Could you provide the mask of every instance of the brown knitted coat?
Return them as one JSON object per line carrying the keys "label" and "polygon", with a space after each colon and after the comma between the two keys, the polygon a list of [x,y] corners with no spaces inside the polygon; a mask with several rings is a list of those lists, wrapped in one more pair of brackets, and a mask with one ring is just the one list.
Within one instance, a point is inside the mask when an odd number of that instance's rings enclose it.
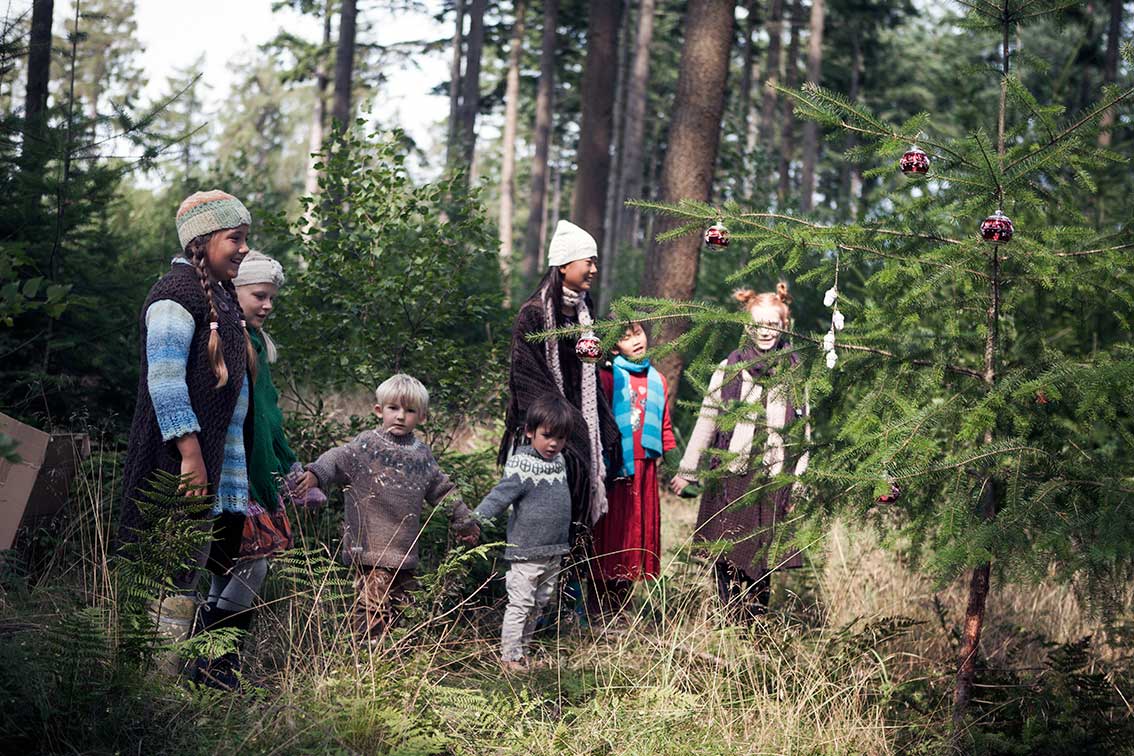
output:
{"label": "brown knitted coat", "polygon": [[[559,389],[547,363],[544,341],[529,342],[526,337],[546,330],[543,305],[537,297],[525,302],[518,313],[512,335],[509,387],[510,399],[506,415],[505,430],[498,456],[498,463],[502,466],[512,452],[525,441],[524,427],[527,409],[535,399],[548,393],[559,394]],[[575,523],[587,523],[590,504],[590,487],[589,474],[591,459],[586,422],[581,411],[577,411],[572,432],[562,453],[566,462],[568,484],[572,497],[572,518]],[[566,399],[578,410],[581,406],[582,370],[597,370],[596,366],[582,363],[575,353],[575,338],[565,338],[558,341],[559,356]],[[621,447],[619,430],[606,397],[598,390],[598,413],[602,446],[607,459],[606,468],[610,476],[621,467]],[[560,315],[559,325],[573,325],[577,323]]]}
{"label": "brown knitted coat", "polygon": [[[181,458],[174,441],[163,442],[148,387],[147,334],[145,314],[150,305],[159,300],[172,300],[184,307],[194,318],[195,326],[187,363],[186,378],[191,406],[201,426],[197,434],[211,487],[218,483],[223,462],[227,430],[248,368],[245,338],[240,311],[232,287],[215,285],[213,292],[225,362],[229,373],[229,381],[225,386],[215,389],[216,379],[208,361],[209,307],[194,266],[175,262],[169,271],[151,289],[140,312],[140,372],[136,403],[123,472],[123,499],[119,531],[120,541],[133,541],[133,531],[143,524],[135,500],[155,469],[160,469],[173,474],[180,474]],[[245,453],[252,447],[252,396],[244,427]]]}

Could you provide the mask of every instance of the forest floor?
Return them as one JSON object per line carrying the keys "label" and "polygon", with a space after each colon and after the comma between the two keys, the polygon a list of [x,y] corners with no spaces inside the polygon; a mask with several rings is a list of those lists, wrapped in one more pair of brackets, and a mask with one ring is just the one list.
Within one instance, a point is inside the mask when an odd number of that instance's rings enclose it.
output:
{"label": "forest floor", "polygon": [[[628,611],[606,624],[583,627],[569,610],[538,635],[532,670],[505,676],[495,662],[503,592],[478,553],[458,556],[424,581],[430,600],[396,632],[374,645],[353,640],[344,619],[350,576],[325,555],[311,550],[276,559],[245,655],[243,692],[222,693],[115,662],[113,611],[92,611],[110,605],[101,510],[65,534],[96,556],[82,560],[48,559],[36,590],[10,578],[0,599],[0,691],[5,698],[1,737],[24,752],[143,753],[651,754],[853,754],[940,753],[948,735],[955,650],[965,597],[963,580],[941,587],[907,569],[871,535],[834,522],[825,541],[810,548],[807,568],[775,576],[772,612],[753,626],[736,626],[716,607],[707,567],[690,556],[688,546],[698,504],[666,495],[663,500],[664,576],[638,587]],[[1081,648],[1058,684],[1088,678],[1128,699],[1124,676],[1111,674],[1125,657],[1119,622],[1096,619],[1067,590],[995,584],[992,596],[974,722],[1004,731],[1023,726],[1035,701],[1044,701],[1044,677],[1059,673],[1052,650]],[[458,595],[471,578],[482,586],[473,601]],[[1104,722],[1130,713],[1105,710]],[[1075,643],[1092,635],[1089,649]]]}

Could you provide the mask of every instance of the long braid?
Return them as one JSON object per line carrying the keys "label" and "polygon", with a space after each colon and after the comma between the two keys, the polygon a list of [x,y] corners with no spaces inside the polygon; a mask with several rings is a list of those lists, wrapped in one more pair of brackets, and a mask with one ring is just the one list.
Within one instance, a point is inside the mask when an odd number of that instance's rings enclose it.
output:
{"label": "long braid", "polygon": [[[242,313],[241,324],[245,338],[246,350],[247,368],[252,381],[255,382],[258,372],[258,357],[254,346],[251,340],[247,324]],[[240,305],[234,291],[226,288],[231,294],[236,305],[239,311]]]}
{"label": "long braid", "polygon": [[207,352],[211,368],[218,381],[215,388],[220,388],[227,384],[229,376],[227,366],[224,360],[221,339],[219,333],[219,322],[208,274],[205,251],[208,240],[213,234],[195,238],[186,246],[186,251],[197,270],[200,283],[204,292],[209,307],[210,333],[207,348]]}

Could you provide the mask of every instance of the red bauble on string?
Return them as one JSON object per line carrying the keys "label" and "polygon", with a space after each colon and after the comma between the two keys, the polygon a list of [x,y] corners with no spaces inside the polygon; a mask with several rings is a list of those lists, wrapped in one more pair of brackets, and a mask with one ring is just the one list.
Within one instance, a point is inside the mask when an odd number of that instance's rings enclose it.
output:
{"label": "red bauble on string", "polygon": [[900,170],[908,177],[922,177],[928,173],[930,165],[930,160],[928,155],[915,145],[902,155],[899,161]]}
{"label": "red bauble on string", "polygon": [[896,485],[892,483],[890,485],[890,493],[881,495],[882,496],[877,497],[877,502],[882,503],[892,503],[898,500],[901,495],[901,489]]}
{"label": "red bauble on string", "polygon": [[730,244],[730,233],[723,223],[718,222],[707,229],[704,234],[704,241],[707,246],[726,247]]}
{"label": "red bauble on string", "polygon": [[997,210],[994,214],[986,218],[981,224],[980,233],[983,240],[995,244],[1006,244],[1012,240],[1014,233],[1014,226],[1011,220],[1001,210]]}
{"label": "red bauble on string", "polygon": [[592,335],[585,335],[577,341],[575,349],[576,354],[582,362],[590,364],[595,364],[599,362],[603,355],[599,339]]}

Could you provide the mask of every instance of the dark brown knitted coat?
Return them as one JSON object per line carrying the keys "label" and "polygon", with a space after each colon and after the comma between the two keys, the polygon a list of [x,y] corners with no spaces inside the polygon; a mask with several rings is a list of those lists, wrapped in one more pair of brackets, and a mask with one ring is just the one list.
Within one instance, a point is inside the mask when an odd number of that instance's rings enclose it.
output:
{"label": "dark brown knitted coat", "polygon": [[[526,413],[527,409],[535,399],[548,393],[559,394],[559,389],[548,365],[543,341],[527,341],[527,336],[545,331],[544,306],[536,297],[523,304],[516,318],[512,336],[509,387],[510,399],[507,411],[505,431],[498,457],[498,463],[503,465],[510,453],[523,443]],[[575,523],[589,523],[590,489],[589,475],[591,456],[586,422],[581,411],[577,411],[572,432],[563,451]],[[596,366],[582,363],[575,352],[576,337],[569,337],[558,340],[559,357],[566,399],[578,410],[581,406],[582,370],[597,370]],[[621,467],[621,448],[619,430],[608,402],[601,390],[597,390],[600,437],[607,464],[608,478]],[[578,324],[560,314],[558,326]],[[601,386],[596,375],[596,387]]]}
{"label": "dark brown knitted coat", "polygon": [[[224,359],[230,376],[226,386],[215,388],[217,380],[209,364],[207,346],[210,331],[208,303],[194,266],[174,262],[170,271],[151,288],[140,313],[140,373],[135,410],[123,473],[123,500],[119,528],[119,540],[128,542],[134,540],[132,532],[143,525],[135,500],[146,486],[154,470],[160,469],[176,475],[180,474],[181,459],[174,440],[163,442],[148,387],[147,332],[144,314],[153,302],[167,299],[177,302],[193,316],[196,325],[188,356],[186,378],[191,406],[201,426],[197,435],[205,463],[211,491],[215,489],[222,468],[227,431],[248,367],[242,316],[230,283],[225,287],[212,284]],[[247,454],[251,450],[253,413],[251,391],[243,436]]]}
{"label": "dark brown knitted coat", "polygon": [[[759,464],[755,464],[750,472],[743,474],[729,474],[708,482],[700,504],[694,537],[695,542],[731,542],[730,548],[718,558],[726,560],[752,580],[760,580],[771,570],[793,569],[803,567],[802,553],[794,550],[777,554],[775,563],[769,566],[769,552],[777,540],[777,530],[787,518],[790,509],[791,487],[783,487],[773,492],[761,493],[757,489],[767,481],[767,476]],[[742,378],[738,371],[721,389],[721,399],[727,405],[740,401]],[[711,445],[712,450],[724,452],[729,449],[733,431],[718,430]],[[751,363],[759,358],[754,350],[737,351],[730,354],[726,361],[730,367],[742,362]],[[769,380],[775,369],[757,362],[746,370],[756,381]],[[797,413],[789,397],[786,424],[790,424],[803,413]],[[714,455],[710,459],[709,470],[718,469],[722,463],[721,457]],[[789,454],[785,459],[784,470],[791,469],[796,460]],[[793,351],[788,358],[792,366],[798,364],[799,358]],[[763,449],[753,451],[754,457],[760,458]],[[780,344],[777,349],[790,349],[790,345]],[[765,391],[762,396],[765,406],[769,392]]]}

